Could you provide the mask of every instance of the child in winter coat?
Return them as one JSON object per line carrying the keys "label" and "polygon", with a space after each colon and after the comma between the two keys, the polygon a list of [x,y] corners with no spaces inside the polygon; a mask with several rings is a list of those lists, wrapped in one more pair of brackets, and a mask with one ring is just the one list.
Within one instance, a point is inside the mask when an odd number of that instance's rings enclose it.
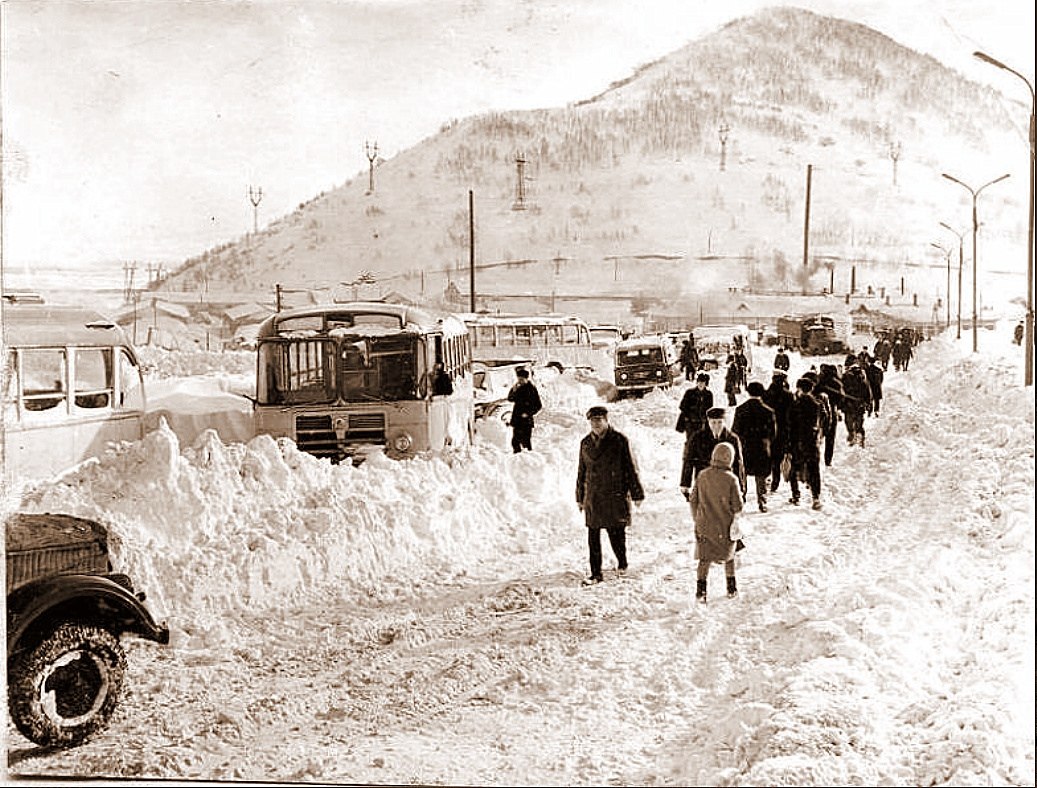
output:
{"label": "child in winter coat", "polygon": [[696,549],[695,556],[698,560],[696,598],[701,602],[706,602],[707,580],[711,563],[724,563],[728,596],[735,596],[737,592],[735,573],[735,554],[739,543],[731,538],[731,527],[737,514],[742,510],[743,505],[739,481],[731,469],[735,454],[734,448],[730,443],[720,442],[713,449],[710,466],[697,475],[689,497],[692,516],[695,524]]}

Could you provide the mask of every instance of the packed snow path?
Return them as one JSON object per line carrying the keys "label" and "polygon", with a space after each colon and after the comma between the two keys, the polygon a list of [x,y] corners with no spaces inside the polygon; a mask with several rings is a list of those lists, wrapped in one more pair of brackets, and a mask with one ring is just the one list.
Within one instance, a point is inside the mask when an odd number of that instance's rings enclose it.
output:
{"label": "packed snow path", "polygon": [[631,438],[648,496],[629,533],[631,574],[585,589],[586,534],[572,501],[576,447],[587,426],[581,415],[594,393],[559,379],[541,385],[552,401],[538,425],[532,454],[510,455],[492,433],[469,457],[338,469],[262,438],[244,446],[224,446],[210,434],[182,452],[167,431],[68,480],[30,492],[26,507],[97,516],[124,527],[122,559],[175,629],[172,648],[132,643],[127,695],[109,731],[74,751],[40,752],[8,728],[11,774],[410,784],[884,785],[1033,784],[1033,406],[1014,385],[1018,365],[953,358],[936,342],[923,348],[910,374],[889,374],[882,416],[867,420],[868,447],[847,447],[841,425],[833,467],[823,469],[823,511],[790,506],[785,482],[765,515],[756,511],[752,479],[744,522],[753,530],[739,559],[739,597],[726,599],[721,566],[712,569],[708,604],[694,603],[693,526],[677,486],[682,437],[672,430],[680,390],[610,405],[613,425]]}

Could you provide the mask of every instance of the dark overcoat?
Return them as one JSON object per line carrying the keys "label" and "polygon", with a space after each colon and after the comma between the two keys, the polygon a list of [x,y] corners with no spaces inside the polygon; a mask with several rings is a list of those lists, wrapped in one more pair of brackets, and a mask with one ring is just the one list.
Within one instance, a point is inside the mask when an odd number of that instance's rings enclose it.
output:
{"label": "dark overcoat", "polygon": [[821,431],[821,404],[812,394],[801,392],[795,396],[789,410],[789,425],[790,451],[794,466],[798,468],[811,460],[819,460],[819,447],[818,442]]}
{"label": "dark overcoat", "polygon": [[732,430],[741,442],[743,464],[746,476],[764,476],[770,473],[772,465],[772,446],[776,437],[776,418],[773,410],[758,398],[752,397],[736,408],[732,424]]}
{"label": "dark overcoat", "polygon": [[587,528],[609,528],[626,527],[630,522],[630,501],[641,501],[645,497],[635,462],[627,438],[610,427],[599,439],[592,432],[581,440],[576,485],[576,502],[582,505]]}
{"label": "dark overcoat", "polygon": [[745,473],[743,463],[741,442],[736,434],[726,427],[722,428],[719,436],[714,436],[708,424],[690,437],[687,446],[687,450],[684,454],[680,482],[680,487],[689,488],[695,474],[704,470],[710,466],[713,450],[718,443],[725,442],[729,443],[734,447],[735,455],[733,466],[733,471],[745,490]]}

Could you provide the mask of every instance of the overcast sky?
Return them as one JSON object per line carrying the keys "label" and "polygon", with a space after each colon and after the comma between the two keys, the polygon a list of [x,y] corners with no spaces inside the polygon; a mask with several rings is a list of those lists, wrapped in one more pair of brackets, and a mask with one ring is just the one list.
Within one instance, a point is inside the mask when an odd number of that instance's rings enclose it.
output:
{"label": "overcast sky", "polygon": [[[3,248],[5,271],[17,273],[41,264],[73,267],[125,259],[175,263],[251,229],[247,185],[262,186],[261,224],[291,211],[297,204],[367,169],[364,141],[377,142],[380,154],[388,158],[435,132],[443,122],[488,110],[557,106],[592,95],[641,64],[659,58],[728,21],[774,3],[743,0],[419,0],[212,2],[165,0],[2,0]],[[970,58],[980,48],[1034,79],[1034,9],[1030,0],[963,0],[842,2],[810,0],[796,5],[871,25],[908,46],[934,55],[973,78],[986,80],[1024,104],[1029,94],[1019,79]]]}

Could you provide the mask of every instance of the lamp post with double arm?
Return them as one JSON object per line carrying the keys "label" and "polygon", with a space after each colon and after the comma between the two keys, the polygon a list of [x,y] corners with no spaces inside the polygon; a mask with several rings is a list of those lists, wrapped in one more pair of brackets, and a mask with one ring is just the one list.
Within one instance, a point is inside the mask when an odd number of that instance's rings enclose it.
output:
{"label": "lamp post with double arm", "polygon": [[951,250],[936,242],[931,242],[931,246],[941,251],[945,257],[947,276],[946,299],[946,316],[945,329],[950,327],[950,285],[951,277],[950,264]]}
{"label": "lamp post with double arm", "polygon": [[977,282],[978,274],[977,239],[979,224],[977,210],[977,200],[979,195],[984,189],[1009,177],[1007,173],[974,189],[960,180],[944,172],[941,176],[958,184],[968,190],[972,197],[972,251],[973,271],[972,294],[972,317],[973,353],[978,352],[978,325],[977,294],[978,286]]}
{"label": "lamp post with double arm", "polygon": [[1026,85],[1031,97],[1031,111],[1029,121],[1029,206],[1028,225],[1026,314],[1024,334],[1025,347],[1024,386],[1033,386],[1034,318],[1033,298],[1034,286],[1034,220],[1035,204],[1034,200],[1035,180],[1035,142],[1037,142],[1037,127],[1035,127],[1035,93],[1033,84],[1023,75],[994,58],[980,51],[976,51],[972,54],[978,59],[1010,73],[1022,80]]}
{"label": "lamp post with double arm", "polygon": [[963,252],[963,247],[964,231],[960,232],[956,230],[948,224],[940,221],[940,225],[953,233],[959,240],[958,251],[959,249],[958,262],[957,291],[957,326],[956,339],[961,340],[961,315],[962,293]]}

